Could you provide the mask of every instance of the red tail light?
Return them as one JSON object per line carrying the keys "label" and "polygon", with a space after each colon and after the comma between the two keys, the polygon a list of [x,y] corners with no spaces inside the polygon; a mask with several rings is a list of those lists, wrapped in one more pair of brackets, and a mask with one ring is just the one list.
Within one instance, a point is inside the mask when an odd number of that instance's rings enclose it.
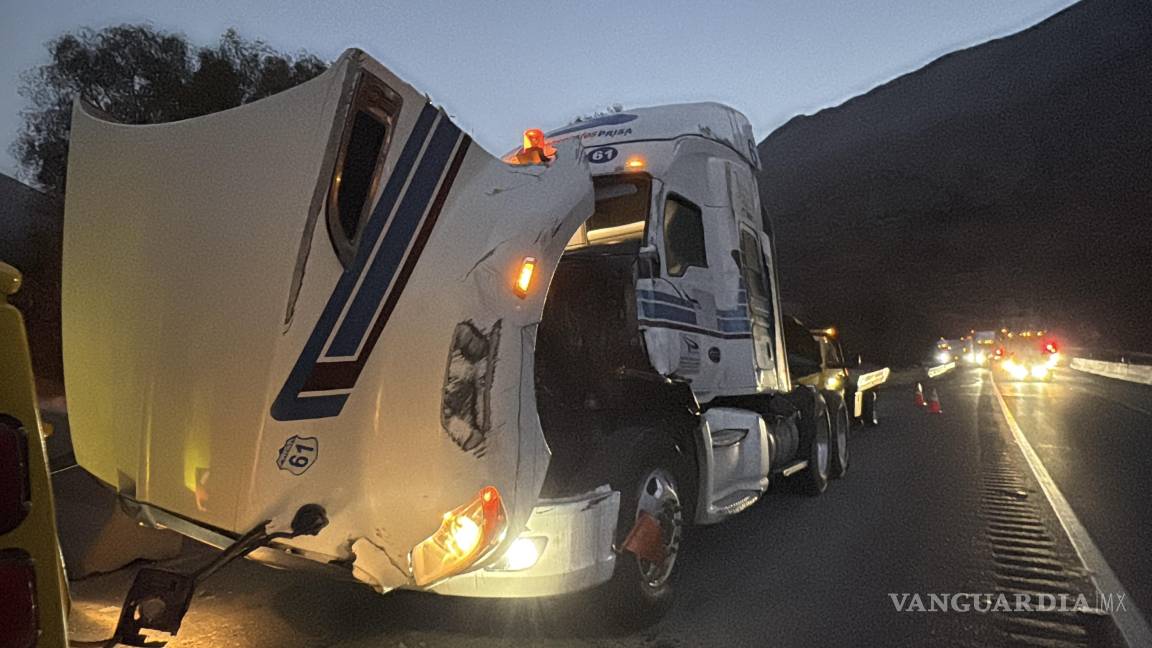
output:
{"label": "red tail light", "polygon": [[0,550],[0,648],[30,648],[36,645],[39,632],[38,612],[36,605],[36,588],[34,567],[31,559],[24,552],[16,550]]}
{"label": "red tail light", "polygon": [[0,419],[0,534],[5,534],[16,528],[24,520],[29,507],[29,489],[27,440],[24,431]]}

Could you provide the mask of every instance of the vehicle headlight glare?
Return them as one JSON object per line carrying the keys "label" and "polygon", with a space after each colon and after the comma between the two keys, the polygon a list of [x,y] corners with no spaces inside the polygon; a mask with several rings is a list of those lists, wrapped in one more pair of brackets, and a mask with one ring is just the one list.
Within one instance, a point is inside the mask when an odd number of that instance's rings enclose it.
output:
{"label": "vehicle headlight glare", "polygon": [[502,559],[488,569],[495,571],[522,571],[535,566],[547,545],[547,537],[531,537],[523,536],[516,539],[507,550]]}

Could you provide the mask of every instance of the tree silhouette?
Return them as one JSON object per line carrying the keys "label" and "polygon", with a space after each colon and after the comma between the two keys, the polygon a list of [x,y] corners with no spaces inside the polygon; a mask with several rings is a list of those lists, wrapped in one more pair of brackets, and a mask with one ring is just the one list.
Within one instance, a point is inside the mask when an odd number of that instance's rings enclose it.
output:
{"label": "tree silhouette", "polygon": [[294,56],[278,52],[262,41],[242,39],[232,28],[224,33],[214,47],[198,47],[190,44],[183,35],[164,32],[149,25],[119,25],[96,31],[87,28],[61,35],[47,44],[51,62],[24,72],[20,92],[32,106],[22,112],[23,126],[11,150],[21,165],[24,178],[49,193],[64,193],[71,111],[74,100],[79,96],[116,120],[132,124],[156,123],[193,117],[230,108],[285,90],[323,72],[328,64],[311,54],[301,53]]}

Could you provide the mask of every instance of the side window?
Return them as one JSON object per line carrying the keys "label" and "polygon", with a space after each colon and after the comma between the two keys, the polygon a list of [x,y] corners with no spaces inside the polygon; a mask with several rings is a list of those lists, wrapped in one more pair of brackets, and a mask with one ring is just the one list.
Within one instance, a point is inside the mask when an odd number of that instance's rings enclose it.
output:
{"label": "side window", "polygon": [[830,367],[842,367],[844,363],[841,356],[838,344],[825,338],[822,343],[825,354],[825,364]]}
{"label": "side window", "polygon": [[700,208],[681,197],[671,194],[665,202],[663,227],[664,233],[666,264],[669,276],[682,276],[689,266],[707,267],[707,259],[702,214]]}
{"label": "side window", "polygon": [[366,220],[383,175],[384,163],[395,122],[400,110],[400,98],[380,81],[364,74],[359,81],[344,125],[341,142],[329,190],[327,205],[327,219],[333,244],[343,263],[347,266],[354,254],[361,228]]}
{"label": "side window", "polygon": [[747,274],[748,290],[752,299],[763,300],[763,303],[771,303],[767,287],[768,278],[765,274],[765,266],[759,243],[754,235],[749,230],[741,228],[740,238],[741,255],[747,265],[746,270]]}
{"label": "side window", "polygon": [[809,331],[795,319],[786,315],[783,319],[783,326],[789,363],[791,369],[794,376],[805,376],[821,371],[821,350],[820,345]]}

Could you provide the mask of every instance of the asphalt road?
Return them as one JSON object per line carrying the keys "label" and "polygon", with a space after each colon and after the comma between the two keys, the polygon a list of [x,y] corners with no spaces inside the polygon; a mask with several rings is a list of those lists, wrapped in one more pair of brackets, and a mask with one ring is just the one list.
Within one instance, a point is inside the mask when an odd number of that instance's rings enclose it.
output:
{"label": "asphalt road", "polygon": [[[172,648],[232,646],[547,646],[984,645],[1108,645],[1116,640],[1108,615],[1078,612],[898,612],[892,599],[906,594],[1005,593],[1095,594],[1087,575],[1010,434],[986,371],[955,372],[928,386],[938,390],[944,413],[934,416],[913,405],[910,384],[891,385],[881,397],[881,426],[853,432],[850,473],[819,497],[803,496],[786,483],[775,486],[755,507],[720,525],[690,530],[685,541],[675,607],[654,626],[622,630],[605,627],[588,595],[552,600],[499,601],[458,599],[400,592],[381,597],[364,587],[285,572],[248,562],[233,565],[211,579],[196,599]],[[1139,507],[1139,480],[1152,456],[1136,439],[1145,415],[1109,400],[1119,398],[1107,385],[1061,376],[1053,385],[1007,387],[1006,396],[1053,473],[1086,525],[1116,532],[1094,534],[1135,597],[1148,594],[1131,579],[1152,583],[1139,540],[1148,538],[1149,506]],[[74,583],[73,638],[96,639],[110,635],[131,569]],[[208,551],[192,547],[176,566],[202,560]],[[1081,389],[1102,393],[1086,407]],[[1094,445],[1091,461],[1072,461]],[[1124,461],[1145,453],[1131,468]]]}
{"label": "asphalt road", "polygon": [[1152,610],[1152,505],[1149,500],[1152,483],[1152,387],[1068,370],[1061,370],[1051,383],[996,382],[1020,427],[1084,527],[1137,606],[1146,611]]}

